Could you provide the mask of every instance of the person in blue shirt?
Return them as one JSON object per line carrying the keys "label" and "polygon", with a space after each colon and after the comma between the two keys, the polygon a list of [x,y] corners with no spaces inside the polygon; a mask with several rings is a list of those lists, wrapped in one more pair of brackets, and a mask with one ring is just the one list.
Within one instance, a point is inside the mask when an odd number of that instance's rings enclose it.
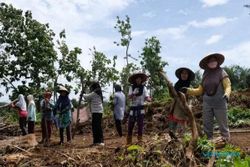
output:
{"label": "person in blue shirt", "polygon": [[69,95],[69,91],[65,88],[66,87],[60,86],[59,91],[60,95],[56,103],[54,111],[55,111],[55,115],[59,115],[56,117],[58,117],[60,133],[60,144],[63,144],[64,142],[64,137],[63,132],[64,134],[64,129],[66,129],[67,141],[67,142],[71,142],[72,138],[71,131],[71,124],[72,118],[71,111],[72,105],[70,100],[68,96]]}

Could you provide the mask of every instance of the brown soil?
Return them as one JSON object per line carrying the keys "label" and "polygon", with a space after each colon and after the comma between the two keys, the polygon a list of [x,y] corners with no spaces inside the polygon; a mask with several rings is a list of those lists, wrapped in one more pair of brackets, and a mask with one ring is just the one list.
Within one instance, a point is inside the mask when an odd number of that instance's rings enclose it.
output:
{"label": "brown soil", "polygon": [[[240,133],[231,133],[231,143],[234,145],[238,146],[245,151],[250,155],[250,132],[242,133],[242,132]],[[249,128],[248,129],[249,131]]]}

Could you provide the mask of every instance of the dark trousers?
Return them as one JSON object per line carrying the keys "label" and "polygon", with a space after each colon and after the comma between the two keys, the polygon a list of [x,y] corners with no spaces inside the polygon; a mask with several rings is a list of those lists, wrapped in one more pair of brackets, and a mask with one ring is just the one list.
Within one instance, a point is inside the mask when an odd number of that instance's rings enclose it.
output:
{"label": "dark trousers", "polygon": [[28,134],[34,133],[35,126],[35,122],[33,121],[28,121]]}
{"label": "dark trousers", "polygon": [[27,117],[19,117],[19,126],[22,132],[22,134],[23,136],[27,134],[26,129],[27,120],[26,122]]}
{"label": "dark trousers", "polygon": [[131,116],[131,115],[129,116],[128,127],[128,136],[132,136],[133,132],[133,129],[136,121],[137,121],[138,131],[138,136],[142,136],[143,132],[144,120],[144,114],[139,114],[139,115],[135,117],[136,116]]}
{"label": "dark trousers", "polygon": [[45,139],[50,139],[51,135],[51,131],[52,127],[51,128],[52,124],[52,121],[50,120],[45,119],[47,118],[42,118],[41,126],[42,130],[42,137],[43,141]]}
{"label": "dark trousers", "polygon": [[122,121],[117,119],[115,119],[115,121],[116,129],[120,137],[122,137]]}
{"label": "dark trousers", "polygon": [[[67,141],[71,141],[72,137],[71,132],[71,124],[69,124],[66,128]],[[60,128],[60,142],[63,143],[64,141],[64,137],[63,132],[64,134],[64,128]]]}
{"label": "dark trousers", "polygon": [[102,123],[102,113],[93,113],[92,116],[92,128],[93,138],[93,142],[94,144],[99,143],[103,143],[103,138]]}

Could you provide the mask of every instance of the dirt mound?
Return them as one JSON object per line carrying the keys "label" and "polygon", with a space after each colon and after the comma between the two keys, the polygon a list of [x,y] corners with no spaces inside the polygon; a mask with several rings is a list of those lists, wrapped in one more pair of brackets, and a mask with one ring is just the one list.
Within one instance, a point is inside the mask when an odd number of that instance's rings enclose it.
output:
{"label": "dirt mound", "polygon": [[244,108],[250,108],[250,89],[245,89],[247,90],[236,91],[238,92],[232,92],[229,103],[231,107],[232,106],[238,106]]}

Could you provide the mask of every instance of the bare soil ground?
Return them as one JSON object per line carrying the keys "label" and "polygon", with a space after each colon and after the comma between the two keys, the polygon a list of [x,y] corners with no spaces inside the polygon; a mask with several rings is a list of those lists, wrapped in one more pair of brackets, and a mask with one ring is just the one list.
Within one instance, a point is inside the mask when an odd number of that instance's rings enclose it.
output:
{"label": "bare soil ground", "polygon": [[[17,132],[18,128],[12,125],[8,128],[6,133],[0,133],[0,166],[38,166],[36,167],[45,166],[51,167],[68,166],[89,166],[93,167],[110,166],[134,166],[127,163],[123,163],[121,154],[126,150],[126,136],[118,137],[114,128],[114,125],[112,117],[110,118],[105,118],[103,122],[105,146],[91,146],[92,140],[91,126],[90,122],[85,122],[79,129],[72,142],[59,145],[59,132],[54,127],[52,138],[49,146],[45,146],[41,144],[31,147],[20,147],[17,145],[10,144],[8,141],[18,134]],[[160,148],[164,147],[168,149],[171,148],[166,144],[172,144],[173,147],[179,147],[178,142],[170,142],[164,144],[167,132],[167,128],[165,119],[165,113],[159,112],[155,110],[154,112],[157,112],[145,118],[145,133],[143,138],[144,142],[139,144],[150,152],[145,154],[145,158],[152,158],[158,161],[162,160],[163,158],[168,159],[158,152],[153,150],[156,148]],[[230,129],[231,133],[231,144],[238,146],[248,154],[250,155],[250,128],[233,129]],[[236,92],[239,94],[234,94],[231,99],[231,104],[235,105],[239,105],[243,107],[249,107],[250,90],[245,92]],[[37,141],[41,141],[41,135],[40,126],[37,125],[35,134]],[[79,116],[84,122],[87,118],[86,113]],[[133,143],[137,144],[136,134],[133,138]],[[198,111],[202,108],[197,105],[194,111]],[[159,109],[165,108],[165,110],[169,110],[169,105],[168,105]],[[123,125],[125,136],[126,134],[126,124]],[[164,141],[160,143],[154,142],[156,137],[158,141]],[[178,154],[179,158],[184,158],[182,154]],[[155,165],[149,164],[147,166],[153,166]],[[241,132],[245,130],[248,132]],[[175,157],[170,157],[172,159]],[[171,166],[173,165],[167,164]]]}

